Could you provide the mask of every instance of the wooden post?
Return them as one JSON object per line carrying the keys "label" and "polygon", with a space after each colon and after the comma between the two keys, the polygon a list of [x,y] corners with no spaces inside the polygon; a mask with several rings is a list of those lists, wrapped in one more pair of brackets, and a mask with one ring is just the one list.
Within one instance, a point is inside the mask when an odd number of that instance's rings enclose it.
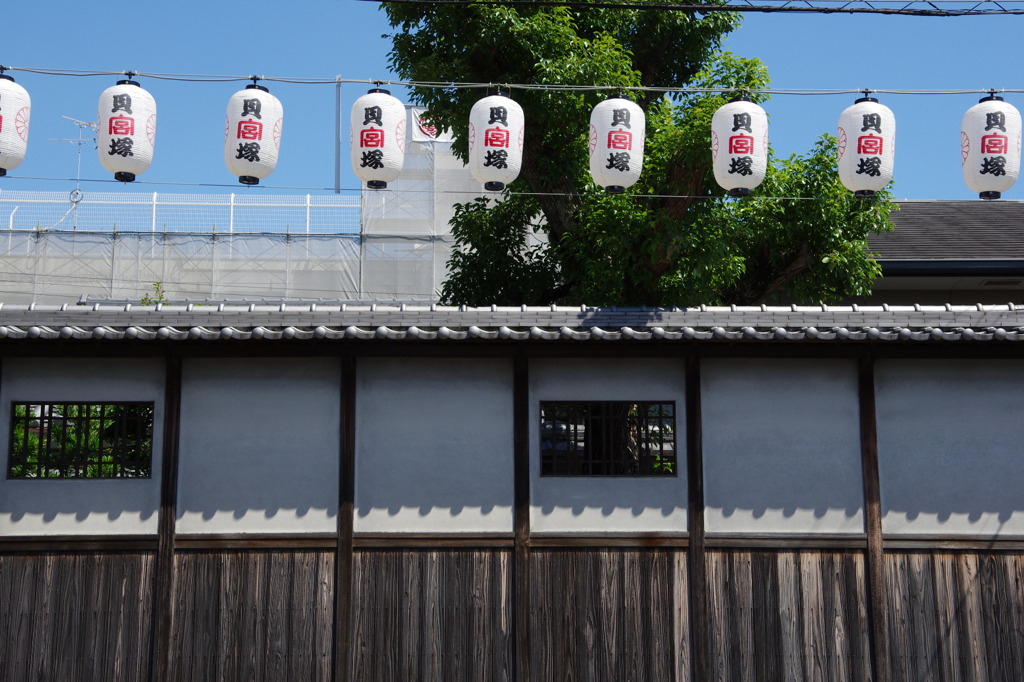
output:
{"label": "wooden post", "polygon": [[339,682],[346,682],[352,678],[353,571],[354,567],[354,482],[356,447],[356,358],[350,354],[342,357],[341,384],[339,466],[339,501],[337,523],[337,546],[335,558],[334,645],[333,679]]}
{"label": "wooden post", "polygon": [[891,676],[887,651],[888,635],[881,519],[874,375],[874,358],[866,357],[859,362],[858,381],[862,465],[865,507],[865,528],[867,537],[866,576],[867,611],[871,649],[871,665],[875,682],[889,682]]}
{"label": "wooden post", "polygon": [[530,581],[529,577],[530,557],[530,490],[529,434],[530,430],[529,373],[528,360],[524,357],[516,357],[514,361],[513,378],[513,435],[514,457],[514,557],[512,574],[513,588],[513,604],[512,641],[514,653],[513,660],[513,681],[526,682],[530,679]]}
{"label": "wooden post", "polygon": [[690,680],[712,680],[710,663],[712,657],[707,629],[707,597],[705,547],[705,505],[703,471],[700,358],[694,352],[686,360],[685,392],[686,446],[688,485],[688,566],[689,578]]}
{"label": "wooden post", "polygon": [[150,657],[150,679],[156,682],[168,680],[171,669],[171,636],[174,583],[174,545],[179,457],[182,368],[181,358],[169,352],[166,362],[161,468],[160,503],[158,522],[158,542],[154,580]]}

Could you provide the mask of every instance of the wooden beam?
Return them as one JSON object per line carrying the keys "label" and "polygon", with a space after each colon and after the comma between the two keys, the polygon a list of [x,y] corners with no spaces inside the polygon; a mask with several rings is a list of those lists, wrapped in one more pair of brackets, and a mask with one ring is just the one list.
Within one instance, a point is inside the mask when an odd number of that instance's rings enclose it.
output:
{"label": "wooden beam", "polygon": [[530,679],[531,650],[530,645],[530,451],[529,443],[530,425],[529,370],[528,358],[520,356],[514,359],[513,372],[513,431],[514,505],[514,557],[512,574],[513,588],[513,681],[526,682]]}
{"label": "wooden beam", "polygon": [[337,520],[337,540],[335,561],[334,618],[335,629],[333,665],[333,679],[342,682],[352,679],[352,643],[354,562],[354,511],[356,440],[357,365],[355,355],[342,356],[340,402],[339,476],[339,502]]}
{"label": "wooden beam", "polygon": [[164,395],[160,495],[160,504],[158,522],[157,551],[154,579],[150,657],[150,678],[156,682],[163,682],[169,679],[172,671],[171,652],[171,635],[174,588],[174,550],[179,459],[181,399],[182,389],[182,361],[176,354],[169,353],[166,360],[165,387]]}
{"label": "wooden beam", "polygon": [[874,369],[874,357],[861,358],[858,367],[858,384],[862,470],[865,506],[865,529],[867,537],[866,578],[867,610],[873,679],[877,682],[887,682],[891,679],[888,656],[887,615],[885,592],[885,568],[881,518]]}
{"label": "wooden beam", "polygon": [[713,679],[710,663],[712,656],[708,626],[706,563],[705,558],[705,507],[702,436],[701,385],[701,364],[699,355],[692,353],[686,359],[685,396],[686,449],[688,486],[688,522],[689,542],[688,561],[690,652],[690,680],[708,680]]}

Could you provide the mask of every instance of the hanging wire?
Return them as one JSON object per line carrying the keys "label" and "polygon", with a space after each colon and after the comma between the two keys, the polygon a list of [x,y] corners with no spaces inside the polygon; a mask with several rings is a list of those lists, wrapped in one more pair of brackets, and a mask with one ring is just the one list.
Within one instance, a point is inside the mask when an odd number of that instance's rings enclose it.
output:
{"label": "hanging wire", "polygon": [[[336,76],[322,78],[308,77],[206,75],[154,73],[135,71],[107,71],[8,66],[1,69],[42,75],[72,77],[124,76],[183,82],[232,82],[259,81],[305,85],[324,85],[353,84],[379,87],[383,85],[422,89],[475,89],[486,90],[494,86],[494,82],[452,82],[370,79],[347,79]],[[783,88],[704,88],[669,86],[622,86],[565,84],[501,83],[505,89],[563,92],[594,92],[612,89],[633,92],[647,92],[686,95],[717,94],[734,94],[740,91],[775,96],[829,96],[858,94],[864,91],[864,87],[848,88],[809,88],[805,89]],[[956,95],[988,93],[992,88],[902,89],[873,89],[874,93],[897,95]],[[995,89],[999,93],[1024,93],[1024,88]]]}
{"label": "hanging wire", "polygon": [[958,0],[763,0],[759,3],[752,0],[729,0],[722,4],[611,1],[549,0],[384,0],[384,4],[404,4],[434,6],[493,6],[526,7],[537,9],[563,7],[577,9],[607,9],[673,11],[700,14],[723,12],[791,13],[850,14],[874,14],[900,16],[952,17],[986,15],[1024,15],[1024,2],[1020,0],[982,0],[965,3]]}

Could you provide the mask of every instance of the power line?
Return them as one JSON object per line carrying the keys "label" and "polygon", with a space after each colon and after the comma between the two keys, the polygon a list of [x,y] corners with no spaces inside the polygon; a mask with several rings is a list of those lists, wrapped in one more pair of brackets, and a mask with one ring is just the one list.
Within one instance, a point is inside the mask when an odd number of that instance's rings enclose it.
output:
{"label": "power line", "polygon": [[722,4],[643,2],[618,2],[567,0],[547,0],[539,2],[532,0],[384,0],[384,4],[406,4],[436,6],[466,6],[470,5],[524,7],[535,9],[562,7],[577,9],[617,9],[671,11],[704,14],[720,12],[754,12],[763,13],[794,12],[828,14],[873,14],[897,16],[918,16],[949,17],[1003,15],[1024,15],[1024,0],[979,0],[975,2],[961,2],[957,0],[759,0],[728,0]]}

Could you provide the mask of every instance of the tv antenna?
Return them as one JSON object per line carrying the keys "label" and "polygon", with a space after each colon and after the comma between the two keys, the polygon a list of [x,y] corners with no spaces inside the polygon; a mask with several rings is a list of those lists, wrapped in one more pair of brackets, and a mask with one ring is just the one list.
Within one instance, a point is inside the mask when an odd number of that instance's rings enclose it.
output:
{"label": "tv antenna", "polygon": [[[78,127],[78,138],[49,138],[50,141],[62,141],[77,144],[76,188],[70,192],[69,199],[72,205],[64,217],[51,227],[55,227],[66,218],[69,214],[73,214],[73,229],[77,229],[77,211],[78,203],[82,200],[83,195],[80,189],[81,161],[82,146],[90,142],[95,146],[97,142],[96,132],[98,123],[82,121],[62,114],[61,118],[68,120]],[[87,138],[83,136],[83,132],[88,129],[92,131],[93,137]]]}

